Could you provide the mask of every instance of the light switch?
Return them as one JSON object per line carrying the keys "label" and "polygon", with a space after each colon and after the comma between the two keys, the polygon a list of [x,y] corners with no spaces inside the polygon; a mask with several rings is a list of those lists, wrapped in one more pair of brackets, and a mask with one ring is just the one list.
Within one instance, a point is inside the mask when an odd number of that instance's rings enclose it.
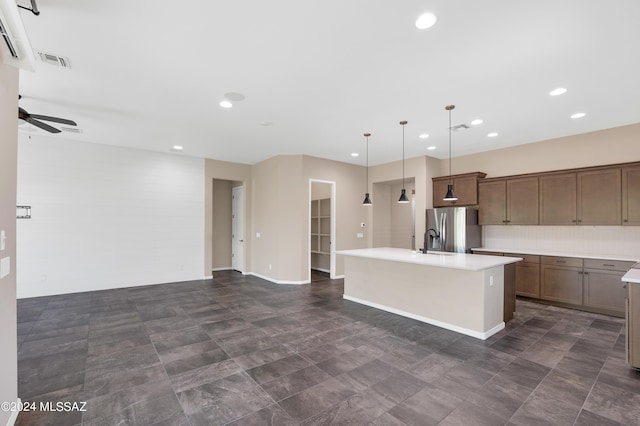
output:
{"label": "light switch", "polygon": [[261,238],[261,233],[260,232],[256,232],[256,238]]}
{"label": "light switch", "polygon": [[6,257],[1,259],[0,260],[0,279],[4,278],[5,277],[10,274],[10,257]]}
{"label": "light switch", "polygon": [[359,239],[364,237],[364,234],[362,233],[357,233],[357,238],[359,238]]}
{"label": "light switch", "polygon": [[6,246],[6,235],[5,230],[0,230],[0,251],[3,250],[5,250]]}

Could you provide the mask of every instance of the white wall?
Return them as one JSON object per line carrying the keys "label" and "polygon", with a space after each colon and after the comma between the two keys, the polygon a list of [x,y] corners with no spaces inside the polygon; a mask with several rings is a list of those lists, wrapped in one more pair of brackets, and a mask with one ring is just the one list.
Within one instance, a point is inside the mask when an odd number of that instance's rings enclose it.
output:
{"label": "white wall", "polygon": [[32,219],[18,220],[18,298],[180,281],[203,278],[204,250],[204,160],[181,156],[34,136],[30,140],[20,134],[18,152],[18,204],[32,206]]}

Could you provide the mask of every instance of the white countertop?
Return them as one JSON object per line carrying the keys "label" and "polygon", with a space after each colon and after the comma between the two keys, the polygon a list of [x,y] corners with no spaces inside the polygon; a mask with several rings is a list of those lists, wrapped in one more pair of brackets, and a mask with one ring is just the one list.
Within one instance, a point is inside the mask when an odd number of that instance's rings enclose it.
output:
{"label": "white countertop", "polygon": [[630,269],[622,278],[623,283],[624,282],[635,283],[640,283],[640,269]]}
{"label": "white countertop", "polygon": [[382,247],[378,248],[357,249],[336,251],[339,255],[359,257],[416,264],[430,266],[475,271],[479,271],[520,261],[523,258],[512,257],[455,253],[430,252],[426,254],[419,252],[413,252],[408,249]]}
{"label": "white countertop", "polygon": [[589,259],[599,259],[623,261],[639,262],[638,257],[622,255],[598,254],[588,254],[572,252],[551,251],[539,250],[527,250],[513,249],[491,248],[481,247],[479,248],[472,248],[471,251],[480,251],[501,253],[520,254],[540,255],[545,256],[570,257]]}

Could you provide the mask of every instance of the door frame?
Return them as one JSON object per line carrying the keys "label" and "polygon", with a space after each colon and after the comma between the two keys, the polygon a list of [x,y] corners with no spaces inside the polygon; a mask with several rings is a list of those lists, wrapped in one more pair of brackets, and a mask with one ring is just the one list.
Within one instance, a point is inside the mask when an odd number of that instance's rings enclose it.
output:
{"label": "door frame", "polygon": [[308,206],[308,229],[307,233],[308,237],[307,253],[308,261],[308,277],[307,281],[311,283],[311,218],[312,186],[313,183],[329,184],[331,187],[330,193],[331,207],[331,216],[330,221],[331,225],[330,242],[330,278],[335,280],[336,274],[335,245],[336,237],[336,181],[331,181],[311,178],[309,179],[308,194],[309,194],[307,206]]}

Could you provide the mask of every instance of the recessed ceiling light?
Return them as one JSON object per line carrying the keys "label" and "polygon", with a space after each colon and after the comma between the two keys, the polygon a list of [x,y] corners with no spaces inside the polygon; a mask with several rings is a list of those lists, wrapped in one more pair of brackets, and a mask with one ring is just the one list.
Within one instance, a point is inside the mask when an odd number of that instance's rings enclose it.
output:
{"label": "recessed ceiling light", "polygon": [[226,100],[222,101],[221,101],[219,105],[224,108],[232,108],[233,104],[230,102]]}
{"label": "recessed ceiling light", "polygon": [[498,133],[494,132],[487,134],[487,137],[494,137],[498,136]]}
{"label": "recessed ceiling light", "polygon": [[359,155],[359,153],[355,152],[354,152],[350,154],[352,157],[358,157]]}
{"label": "recessed ceiling light", "polygon": [[552,96],[556,96],[561,95],[567,92],[567,89],[565,88],[557,88],[553,90],[549,93]]}
{"label": "recessed ceiling light", "polygon": [[478,125],[483,123],[483,120],[481,119],[475,119],[470,123],[473,125]]}
{"label": "recessed ceiling light", "polygon": [[273,124],[273,122],[267,121],[262,121],[260,124],[260,125],[265,127],[272,126]]}
{"label": "recessed ceiling light", "polygon": [[243,94],[235,92],[228,92],[224,94],[224,98],[230,101],[232,101],[239,102],[244,100],[245,98],[245,96]]}
{"label": "recessed ceiling light", "polygon": [[575,119],[577,119],[582,118],[586,116],[586,113],[582,112],[581,112],[570,115],[570,118]]}
{"label": "recessed ceiling light", "polygon": [[435,150],[436,148],[436,146],[431,146],[427,147],[427,150]]}
{"label": "recessed ceiling light", "polygon": [[178,145],[174,145],[171,149],[174,151],[181,151],[183,150],[183,146]]}
{"label": "recessed ceiling light", "polygon": [[425,139],[429,138],[429,134],[423,133],[424,134],[420,134],[419,137],[421,139]]}
{"label": "recessed ceiling light", "polygon": [[437,20],[437,18],[434,14],[430,12],[427,12],[419,16],[415,23],[415,26],[419,29],[427,29],[432,27],[436,24]]}

